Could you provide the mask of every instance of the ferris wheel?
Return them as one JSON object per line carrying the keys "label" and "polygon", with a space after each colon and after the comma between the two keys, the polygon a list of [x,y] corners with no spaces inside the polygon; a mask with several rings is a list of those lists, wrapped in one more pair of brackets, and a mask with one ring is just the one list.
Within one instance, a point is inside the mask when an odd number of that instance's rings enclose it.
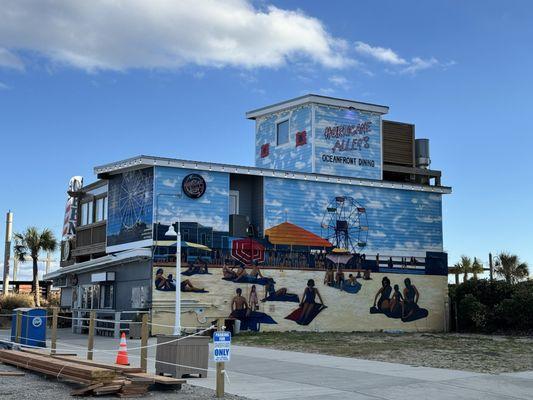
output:
{"label": "ferris wheel", "polygon": [[148,195],[147,190],[150,184],[148,176],[142,171],[130,171],[124,173],[120,189],[120,195],[119,200],[121,220],[122,227],[126,229],[130,229],[142,222],[145,214],[145,210],[147,202],[145,197]]}
{"label": "ferris wheel", "polygon": [[322,236],[338,248],[347,250],[354,253],[360,251],[367,245],[368,231],[368,224],[366,208],[359,204],[354,198],[346,196],[337,196],[332,199],[328,205],[324,214],[321,225],[322,229]]}

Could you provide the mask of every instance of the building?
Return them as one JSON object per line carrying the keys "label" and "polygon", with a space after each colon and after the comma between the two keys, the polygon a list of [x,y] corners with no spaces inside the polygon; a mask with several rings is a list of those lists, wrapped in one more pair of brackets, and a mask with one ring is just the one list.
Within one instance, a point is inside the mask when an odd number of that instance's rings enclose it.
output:
{"label": "building", "polygon": [[[451,188],[441,185],[441,172],[429,169],[429,144],[427,139],[415,139],[415,125],[384,120],[389,107],[315,95],[307,95],[249,112],[245,116],[255,121],[255,166],[240,166],[147,156],[140,156],[95,167],[96,182],[68,191],[76,206],[75,231],[64,239],[61,268],[46,276],[62,287],[62,305],[81,315],[94,308],[100,313],[150,311],[153,323],[172,325],[174,321],[175,238],[164,236],[171,225],[180,230],[186,246],[183,251],[181,278],[203,292],[193,292],[191,287],[183,287],[182,326],[204,326],[217,317],[230,314],[231,298],[239,286],[248,300],[254,285],[259,299],[256,312],[244,326],[251,329],[274,330],[309,330],[354,331],[391,329],[436,331],[446,329],[447,256],[443,249],[442,216],[442,195],[451,193]],[[222,266],[236,261],[259,263],[264,278],[248,276],[235,282],[223,274]],[[314,303],[303,311],[297,307],[309,279],[313,279],[327,309]],[[184,267],[198,259],[209,263],[209,273]],[[163,327],[153,327],[153,333],[169,331]],[[334,272],[344,270],[344,285],[341,276]]]}

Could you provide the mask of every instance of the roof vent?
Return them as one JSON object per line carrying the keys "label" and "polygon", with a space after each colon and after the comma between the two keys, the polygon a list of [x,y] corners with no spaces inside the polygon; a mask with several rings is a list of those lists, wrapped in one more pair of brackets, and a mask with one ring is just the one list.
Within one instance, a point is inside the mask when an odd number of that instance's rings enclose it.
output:
{"label": "roof vent", "polygon": [[415,151],[416,167],[426,169],[430,166],[431,162],[430,157],[429,143],[429,139],[415,139]]}

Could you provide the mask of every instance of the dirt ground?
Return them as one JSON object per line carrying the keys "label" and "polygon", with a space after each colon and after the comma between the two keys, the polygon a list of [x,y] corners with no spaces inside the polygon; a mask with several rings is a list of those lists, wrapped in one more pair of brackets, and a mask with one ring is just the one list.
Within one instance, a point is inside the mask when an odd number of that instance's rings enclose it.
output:
{"label": "dirt ground", "polygon": [[375,333],[321,333],[273,332],[271,333],[241,333],[232,339],[234,344],[274,348],[280,350],[287,350],[316,353],[406,364],[411,365],[490,373],[515,372],[533,370],[533,337],[500,336],[465,334],[453,334],[405,333],[397,334]]}

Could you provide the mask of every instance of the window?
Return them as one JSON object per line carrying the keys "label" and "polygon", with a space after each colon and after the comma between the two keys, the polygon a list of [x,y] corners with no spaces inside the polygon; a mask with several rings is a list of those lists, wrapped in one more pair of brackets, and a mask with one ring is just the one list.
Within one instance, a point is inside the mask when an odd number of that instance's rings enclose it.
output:
{"label": "window", "polygon": [[287,120],[277,123],[276,129],[276,133],[277,145],[281,145],[285,144],[289,142],[289,122],[290,121]]}
{"label": "window", "polygon": [[108,210],[108,196],[104,197],[103,212],[103,220],[107,220]]}
{"label": "window", "polygon": [[87,212],[87,224],[92,224],[94,221],[93,207],[93,203],[92,201],[88,203],[85,203],[88,205]]}
{"label": "window", "polygon": [[113,285],[111,284],[101,284],[100,287],[100,308],[113,308]]}
{"label": "window", "polygon": [[239,212],[239,193],[238,191],[230,190],[229,205],[229,214],[231,215],[240,213]]}
{"label": "window", "polygon": [[98,198],[95,203],[95,222],[97,222],[102,221],[107,219],[107,197],[101,197],[103,198]]}
{"label": "window", "polygon": [[84,225],[88,224],[88,204],[90,203],[83,203],[81,204],[80,217],[80,225]]}
{"label": "window", "polygon": [[205,233],[202,233],[201,236],[201,244],[206,245],[207,243],[206,244],[207,240],[207,237]]}

